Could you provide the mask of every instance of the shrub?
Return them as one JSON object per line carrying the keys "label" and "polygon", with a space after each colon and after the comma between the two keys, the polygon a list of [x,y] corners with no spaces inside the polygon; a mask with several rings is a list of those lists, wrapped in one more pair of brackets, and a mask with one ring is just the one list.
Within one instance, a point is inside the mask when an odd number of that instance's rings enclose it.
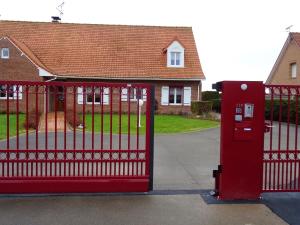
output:
{"label": "shrub", "polygon": [[212,103],[212,111],[219,113],[221,113],[221,96],[219,92],[215,91],[206,91],[202,92],[202,100],[205,101],[211,101]]}
{"label": "shrub", "polygon": [[212,111],[219,113],[221,113],[221,99],[215,99],[211,100],[212,102]]}
{"label": "shrub", "polygon": [[220,99],[221,96],[220,96],[219,92],[215,91],[206,91],[202,92],[202,101],[209,101],[217,99]]}
{"label": "shrub", "polygon": [[282,100],[280,105],[280,100],[274,98],[273,102],[270,100],[266,100],[265,105],[265,117],[267,120],[271,120],[271,116],[273,121],[277,121],[286,122],[289,120],[290,123],[296,123],[297,116],[296,116],[298,113],[298,121],[300,121],[300,106],[298,102],[298,109],[296,108],[296,104],[295,100],[290,100],[290,105],[288,104],[288,100]]}
{"label": "shrub", "polygon": [[39,125],[40,117],[42,113],[39,110],[38,114],[35,110],[31,111],[30,111],[27,116],[28,120],[28,123],[26,118],[23,125],[26,130],[31,129],[37,129],[38,125]]}
{"label": "shrub", "polygon": [[201,115],[205,113],[207,113],[211,111],[212,111],[212,107],[213,103],[210,101],[193,101],[191,104],[191,110],[193,114]]}
{"label": "shrub", "polygon": [[68,123],[69,123],[72,128],[76,128],[77,127],[81,124],[83,124],[82,117],[81,118],[80,114],[76,113],[78,114],[75,114],[75,121],[74,118],[74,112],[72,110],[68,110],[67,113],[67,118],[66,118]]}

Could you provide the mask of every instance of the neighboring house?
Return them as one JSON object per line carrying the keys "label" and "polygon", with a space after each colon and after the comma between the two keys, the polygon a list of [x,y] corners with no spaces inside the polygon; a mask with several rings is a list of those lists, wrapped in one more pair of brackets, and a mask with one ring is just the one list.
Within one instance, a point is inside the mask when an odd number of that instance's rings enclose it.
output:
{"label": "neighboring house", "polygon": [[289,33],[288,37],[276,61],[268,78],[266,82],[268,84],[279,84],[296,85],[300,85],[300,73],[299,69],[300,63],[300,33],[296,33],[292,32],[294,33]]}
{"label": "neighboring house", "polygon": [[[78,24],[51,22],[36,22],[0,21],[0,80],[50,81],[94,82],[98,81],[105,82],[120,82],[129,84],[136,83],[148,83],[155,84],[155,96],[158,113],[189,113],[191,101],[201,100],[201,81],[205,78],[201,66],[193,34],[191,27],[170,27],[148,26]],[[95,102],[95,104],[99,104],[101,100],[99,96],[82,95],[82,90],[78,88],[78,93],[76,101],[78,105],[82,104],[85,97],[87,103]],[[25,101],[23,88],[19,86],[19,96],[9,96],[10,101],[14,101],[19,97],[20,111],[24,108]],[[53,110],[55,104],[62,105],[64,100],[62,97],[57,98],[49,95],[49,109]],[[0,106],[4,104],[7,98],[4,86],[0,86]],[[133,102],[143,96],[132,89],[130,97]],[[103,104],[107,105],[110,103],[108,89],[104,93]],[[40,109],[45,108],[45,96],[40,94],[39,99]],[[126,102],[127,93],[122,93]],[[18,88],[14,86],[12,90]]]}

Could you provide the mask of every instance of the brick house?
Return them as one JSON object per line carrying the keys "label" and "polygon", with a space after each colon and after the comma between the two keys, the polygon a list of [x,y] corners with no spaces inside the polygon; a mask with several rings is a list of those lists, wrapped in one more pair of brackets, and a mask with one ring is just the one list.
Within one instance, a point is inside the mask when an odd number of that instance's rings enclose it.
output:
{"label": "brick house", "polygon": [[268,84],[279,84],[296,85],[300,85],[299,68],[298,68],[300,64],[300,33],[298,33],[290,32],[288,36],[286,41],[276,61],[266,82]]}
{"label": "brick house", "polygon": [[[90,82],[120,82],[129,84],[136,83],[150,83],[155,85],[155,97],[157,105],[157,113],[189,113],[191,101],[201,100],[201,81],[205,78],[201,66],[193,34],[191,27],[170,27],[148,26],[79,24],[52,22],[32,22],[10,21],[0,21],[0,80],[39,81],[51,82],[55,81]],[[18,87],[18,95],[7,96],[6,87],[0,85],[0,107],[6,103],[8,96],[10,101],[14,101],[18,98],[21,112],[24,107],[25,98],[22,86],[8,87],[15,91]],[[84,97],[87,103],[101,103],[100,95],[95,94],[92,96],[90,92],[84,96],[79,88],[76,101],[78,105],[83,103]],[[64,98],[54,97],[49,93],[49,109],[53,110],[55,104],[59,107],[64,104]],[[131,100],[135,101],[140,98],[144,98],[144,94],[132,89],[130,95]],[[40,95],[38,101],[40,110],[45,108],[45,95]],[[103,105],[109,105],[109,90],[104,90]],[[125,97],[128,93],[122,93]]]}

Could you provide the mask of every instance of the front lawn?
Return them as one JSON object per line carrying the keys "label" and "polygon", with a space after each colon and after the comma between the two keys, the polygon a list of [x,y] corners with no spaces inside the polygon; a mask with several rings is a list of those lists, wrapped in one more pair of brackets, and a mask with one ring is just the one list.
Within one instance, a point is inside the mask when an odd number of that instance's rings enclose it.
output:
{"label": "front lawn", "polygon": [[[17,115],[15,114],[10,114],[9,117],[9,137],[16,136],[17,132]],[[3,139],[5,139],[7,136],[7,115],[5,114],[0,114],[0,140]],[[25,118],[25,114],[19,114],[19,132],[20,134],[25,132],[24,125]]]}
{"label": "front lawn", "polygon": [[[155,115],[155,126],[154,130],[156,134],[177,133],[196,131],[200,130],[219,126],[219,122],[214,121],[197,119],[193,119],[178,115]],[[114,114],[112,117],[112,132],[116,134],[118,133],[120,128],[119,115]],[[137,115],[130,115],[130,133],[133,134],[137,132]],[[94,114],[94,132],[101,132],[101,114]],[[106,134],[110,132],[110,114],[105,114],[103,118],[103,130]],[[128,115],[121,115],[121,133],[128,133]],[[85,117],[85,123],[87,131],[92,131],[92,115],[88,113]],[[138,130],[141,134],[145,133],[146,119],[144,114],[141,119],[141,123],[142,127]]]}
{"label": "front lawn", "polygon": [[[183,116],[175,115],[155,115],[155,126],[154,130],[156,134],[180,133],[185,132],[196,131],[200,130],[219,126],[219,122],[207,120],[195,119],[188,118]],[[112,128],[110,126],[110,114],[105,114],[103,118],[103,129],[104,133],[109,133],[111,129],[112,129],[112,133],[117,134],[119,133],[120,126],[119,119],[119,115],[112,115]],[[6,114],[0,114],[0,140],[6,139],[7,135],[7,118]],[[17,132],[17,118],[16,114],[10,114],[9,119],[9,136],[11,137],[16,136]],[[137,134],[137,115],[130,115],[130,134]],[[124,114],[121,117],[121,132],[124,134],[128,133],[128,116]],[[101,114],[94,114],[94,132],[101,132]],[[92,114],[86,114],[85,119],[85,126],[86,131],[92,131]],[[26,132],[23,125],[25,120],[25,114],[19,114],[19,134]],[[141,122],[142,127],[138,129],[140,134],[144,134],[146,125],[145,116],[146,115],[142,115]]]}

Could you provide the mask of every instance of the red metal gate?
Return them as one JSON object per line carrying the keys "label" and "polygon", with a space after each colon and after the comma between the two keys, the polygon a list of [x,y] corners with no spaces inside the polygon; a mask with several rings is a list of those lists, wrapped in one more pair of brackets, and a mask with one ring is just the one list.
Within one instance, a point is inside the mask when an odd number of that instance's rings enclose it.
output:
{"label": "red metal gate", "polygon": [[153,189],[153,160],[154,86],[146,84],[134,84],[74,82],[34,82],[0,81],[0,193],[79,192],[145,192]]}
{"label": "red metal gate", "polygon": [[267,133],[265,133],[265,139],[263,161],[263,185],[262,190],[266,192],[287,192],[300,191],[300,151],[298,138],[299,108],[299,102],[300,86],[276,85],[265,85],[266,95],[266,107],[265,116],[267,123]]}

